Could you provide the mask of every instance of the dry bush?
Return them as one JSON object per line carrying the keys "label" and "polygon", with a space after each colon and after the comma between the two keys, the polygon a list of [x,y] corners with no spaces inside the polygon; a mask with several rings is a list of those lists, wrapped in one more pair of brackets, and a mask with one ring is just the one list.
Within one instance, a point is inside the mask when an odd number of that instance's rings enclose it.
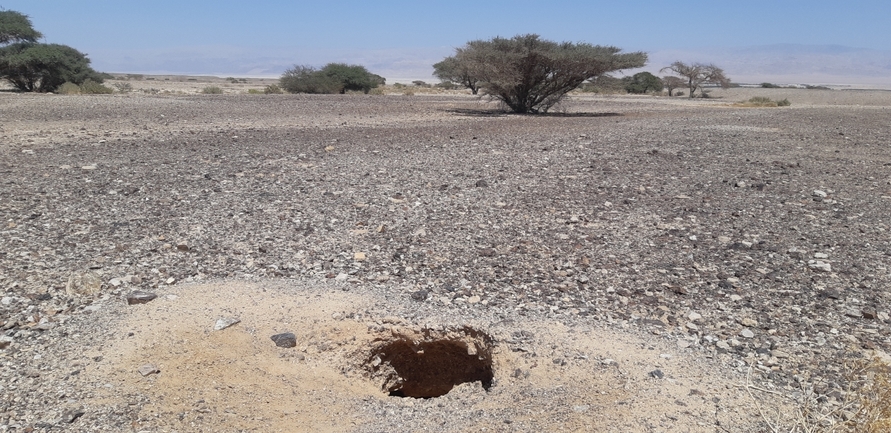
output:
{"label": "dry bush", "polygon": [[753,97],[748,100],[735,104],[736,106],[745,107],[775,107],[790,106],[791,102],[787,99],[780,100],[776,101],[770,99],[766,97]]}
{"label": "dry bush", "polygon": [[57,89],[56,93],[60,94],[69,95],[80,94],[81,92],[80,86],[76,84],[69,82],[65,82]]}
{"label": "dry bush", "polygon": [[202,89],[201,93],[206,94],[221,94],[224,92],[223,91],[220,87],[216,86],[209,86]]}
{"label": "dry bush", "polygon": [[[754,402],[762,419],[772,433],[884,433],[891,432],[891,366],[878,358],[856,360],[845,365],[845,383],[839,395],[841,400],[833,405],[826,404],[825,399],[815,393],[813,385],[803,388],[802,392],[791,395],[755,386],[751,382],[750,377],[747,377],[745,388]],[[794,409],[791,413],[785,412],[777,405],[772,413],[760,404],[762,400],[756,397],[756,393],[762,393],[767,400],[776,400],[774,396],[778,396],[792,404]]]}

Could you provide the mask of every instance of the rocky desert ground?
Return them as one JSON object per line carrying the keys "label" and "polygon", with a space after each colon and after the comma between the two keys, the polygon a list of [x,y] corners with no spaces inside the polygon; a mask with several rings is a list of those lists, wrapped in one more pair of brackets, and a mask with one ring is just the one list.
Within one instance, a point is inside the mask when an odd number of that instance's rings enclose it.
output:
{"label": "rocky desert ground", "polygon": [[[804,402],[841,420],[852,416],[849,364],[885,357],[891,348],[889,308],[891,273],[891,92],[880,91],[777,89],[715,89],[710,99],[577,94],[550,116],[505,115],[492,103],[465,94],[365,95],[268,95],[243,93],[262,82],[229,86],[223,95],[199,95],[203,77],[160,90],[159,80],[134,82],[130,94],[77,96],[0,93],[0,431],[166,432],[425,431],[767,432],[792,430]],[[756,95],[792,101],[789,108],[745,108],[733,104]]]}

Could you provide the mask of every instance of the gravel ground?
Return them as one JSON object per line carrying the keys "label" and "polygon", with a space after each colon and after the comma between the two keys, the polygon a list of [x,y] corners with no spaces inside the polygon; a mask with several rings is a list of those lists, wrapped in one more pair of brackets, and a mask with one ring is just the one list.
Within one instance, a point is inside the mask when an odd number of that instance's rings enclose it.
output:
{"label": "gravel ground", "polygon": [[[113,340],[128,308],[120,298],[134,289],[164,293],[190,284],[232,280],[329,287],[372,296],[379,316],[389,308],[420,327],[424,319],[408,313],[419,305],[448,317],[505,318],[625,332],[653,345],[670,344],[682,356],[715,364],[721,374],[738,380],[748,374],[763,386],[790,395],[812,386],[829,407],[844,399],[844,362],[889,351],[889,288],[891,185],[891,95],[887,92],[733,89],[708,100],[575,96],[559,114],[532,117],[500,114],[494,106],[463,95],[374,96],[226,95],[168,96],[67,96],[0,93],[0,322],[0,355],[0,431],[59,428],[94,432],[98,418],[77,412],[95,393],[75,386],[86,361],[72,361],[73,355]],[[789,108],[756,109],[731,107],[731,103],[757,95],[792,101]],[[106,415],[121,421],[142,404],[122,398]],[[135,416],[131,429],[159,426]],[[640,431],[672,431],[672,427],[640,425]]]}

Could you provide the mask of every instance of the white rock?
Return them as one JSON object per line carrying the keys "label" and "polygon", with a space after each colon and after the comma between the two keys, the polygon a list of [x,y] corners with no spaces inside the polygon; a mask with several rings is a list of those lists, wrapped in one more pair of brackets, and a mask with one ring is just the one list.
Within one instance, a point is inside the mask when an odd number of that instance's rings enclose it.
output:
{"label": "white rock", "polygon": [[240,322],[240,319],[234,318],[221,318],[216,321],[214,326],[214,330],[217,331],[225,329]]}
{"label": "white rock", "polygon": [[828,194],[824,191],[820,190],[814,190],[813,192],[813,196],[823,198],[827,197]]}
{"label": "white rock", "polygon": [[689,320],[694,322],[702,318],[702,315],[696,312],[690,312],[687,317]]}
{"label": "white rock", "polygon": [[816,271],[823,272],[830,272],[832,271],[830,263],[824,262],[820,260],[809,260],[808,263],[808,267]]}
{"label": "white rock", "polygon": [[744,338],[754,338],[755,335],[754,332],[747,328],[741,331],[739,335]]}

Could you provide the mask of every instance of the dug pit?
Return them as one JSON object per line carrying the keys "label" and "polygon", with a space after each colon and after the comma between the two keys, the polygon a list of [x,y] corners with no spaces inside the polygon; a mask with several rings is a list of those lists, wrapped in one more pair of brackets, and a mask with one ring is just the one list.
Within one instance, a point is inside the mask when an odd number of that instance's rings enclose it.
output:
{"label": "dug pit", "polygon": [[391,337],[376,339],[364,366],[374,380],[380,381],[382,390],[392,396],[422,398],[431,398],[445,395],[456,385],[471,382],[480,382],[486,391],[492,386],[494,378],[492,355],[492,339],[485,333],[469,327],[464,327],[452,330],[438,331],[427,329],[412,331],[395,332]]}

